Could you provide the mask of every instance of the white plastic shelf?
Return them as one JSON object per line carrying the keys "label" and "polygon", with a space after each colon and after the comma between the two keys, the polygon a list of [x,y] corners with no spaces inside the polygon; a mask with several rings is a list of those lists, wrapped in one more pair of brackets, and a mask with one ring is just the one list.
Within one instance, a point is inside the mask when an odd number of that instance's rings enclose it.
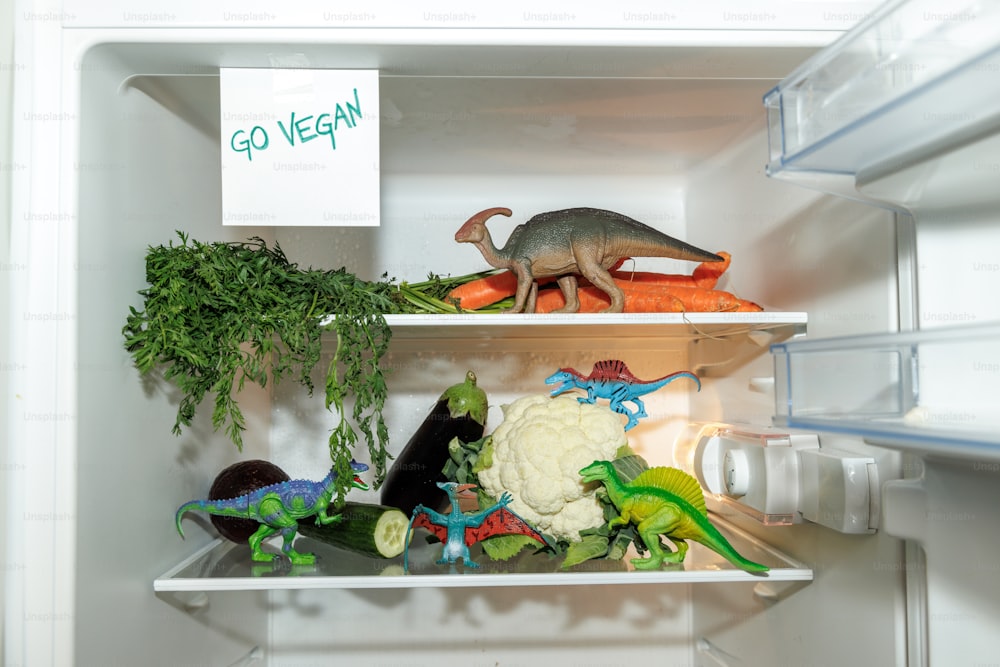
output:
{"label": "white plastic shelf", "polygon": [[763,311],[728,313],[583,314],[467,314],[445,315],[387,315],[386,320],[393,331],[394,339],[489,339],[493,340],[540,339],[635,338],[690,339],[745,336],[758,332],[767,332],[777,339],[783,339],[804,332],[807,321],[807,312],[773,312]]}
{"label": "white plastic shelf", "polygon": [[938,328],[914,332],[783,342],[771,346],[775,367],[775,424],[808,430],[846,433],[861,436],[876,444],[952,457],[1000,460],[1000,415],[996,408],[996,398],[1000,393],[1000,323]]}
{"label": "white plastic shelf", "polygon": [[963,2],[944,4],[930,0],[910,0],[885,4],[872,16],[792,72],[763,98],[768,112],[770,153],[767,174],[819,187],[824,183],[815,174],[827,175],[832,183],[837,175],[857,175],[864,170],[889,172],[913,161],[917,156],[1000,128],[1000,98],[996,94],[996,81],[1000,68],[1000,44],[995,27],[1000,23],[1000,3]]}
{"label": "white plastic shelf", "polygon": [[[692,542],[683,564],[652,571],[635,571],[628,560],[631,554],[621,561],[593,560],[563,571],[560,560],[525,550],[517,557],[505,562],[491,560],[473,547],[473,559],[481,565],[478,569],[435,564],[441,553],[441,544],[426,544],[422,531],[414,536],[409,556],[409,570],[404,572],[402,556],[392,559],[375,559],[338,549],[301,536],[296,541],[296,549],[317,553],[317,563],[310,566],[293,566],[283,557],[271,563],[254,563],[248,546],[217,539],[154,580],[154,590],[158,592],[228,591],[245,590],[520,586],[701,583],[706,582],[808,582],[814,577],[811,569],[713,516],[713,522],[743,556],[772,568],[763,575],[751,574],[738,569],[707,548]],[[268,548],[274,553],[280,553],[277,543]]]}

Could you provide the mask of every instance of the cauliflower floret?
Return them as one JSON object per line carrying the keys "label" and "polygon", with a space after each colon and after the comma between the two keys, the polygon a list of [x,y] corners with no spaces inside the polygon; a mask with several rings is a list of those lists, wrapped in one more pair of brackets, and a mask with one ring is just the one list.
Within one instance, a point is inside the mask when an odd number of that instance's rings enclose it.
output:
{"label": "cauliflower floret", "polygon": [[597,486],[586,487],[580,480],[579,470],[596,460],[611,460],[627,441],[620,417],[606,406],[580,403],[574,396],[549,397],[543,394],[521,397],[503,408],[504,419],[492,434],[492,464],[477,475],[484,491],[497,498],[506,490],[514,497],[509,507],[543,532],[560,539],[580,541],[579,530],[600,527],[604,521],[602,508],[595,496]]}

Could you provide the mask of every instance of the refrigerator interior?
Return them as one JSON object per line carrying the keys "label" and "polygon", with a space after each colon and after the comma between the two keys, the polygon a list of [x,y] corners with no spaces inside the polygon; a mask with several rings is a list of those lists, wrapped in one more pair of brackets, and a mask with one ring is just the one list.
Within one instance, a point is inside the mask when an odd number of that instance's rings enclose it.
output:
{"label": "refrigerator interior", "polygon": [[[330,658],[422,665],[444,659],[487,664],[550,664],[556,659],[596,665],[654,659],[663,665],[710,661],[732,649],[794,662],[817,651],[842,656],[842,636],[861,636],[866,654],[881,665],[900,661],[901,545],[886,535],[846,536],[808,525],[764,529],[737,515],[730,520],[814,568],[815,580],[803,586],[747,583],[579,586],[575,585],[438,587],[152,593],[151,580],[213,540],[207,522],[186,521],[187,540],[178,538],[169,521],[179,503],[204,494],[217,470],[240,458],[269,458],[295,477],[315,478],[323,468],[330,414],[292,383],[240,395],[249,422],[243,454],[211,427],[204,410],[180,438],[170,434],[177,397],[168,385],[139,378],[122,346],[121,325],[144,282],[145,247],[176,241],[175,229],[205,241],[242,240],[254,234],[276,242],[301,266],[344,267],[364,278],[422,279],[429,272],[458,274],[485,268],[476,251],[453,243],[453,232],[472,213],[491,206],[509,206],[518,222],[538,212],[582,205],[615,209],[704,248],[730,251],[735,258],[725,286],[775,311],[807,312],[809,336],[894,331],[896,324],[896,232],[893,213],[765,179],[766,127],[762,96],[813,49],[792,47],[442,46],[297,43],[312,66],[380,69],[382,224],[379,228],[277,228],[220,226],[219,66],[264,66],[274,43],[110,43],[92,47],[79,62],[78,309],[77,530],[75,653],[81,664],[109,661],[169,665],[213,656],[214,663],[322,664]],[[599,358],[622,357],[640,378],[698,365],[704,388],[697,395],[678,387],[649,398],[650,421],[629,440],[651,462],[669,464],[673,439],[690,420],[769,424],[774,404],[765,379],[773,375],[767,335],[723,341],[635,333],[627,328],[562,336],[493,330],[490,338],[399,336],[388,357],[391,448],[397,452],[445,386],[474,368],[491,401],[489,432],[499,420],[499,406],[522,394],[545,392],[542,378],[559,366],[588,367]],[[747,626],[777,622],[796,629],[790,640],[731,638]],[[898,454],[874,450],[884,479],[900,475]],[[689,271],[681,262],[636,259],[636,269]],[[110,490],[119,498],[142,498],[95,514]]]}

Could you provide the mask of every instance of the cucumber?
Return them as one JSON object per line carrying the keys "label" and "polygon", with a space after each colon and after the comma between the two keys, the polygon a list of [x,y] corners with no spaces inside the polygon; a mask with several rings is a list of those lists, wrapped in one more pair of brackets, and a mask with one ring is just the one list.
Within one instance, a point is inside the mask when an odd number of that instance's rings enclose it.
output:
{"label": "cucumber", "polygon": [[431,411],[397,457],[389,471],[381,489],[380,503],[396,507],[409,516],[418,503],[443,512],[449,505],[448,497],[435,483],[447,481],[442,471],[450,457],[448,445],[455,437],[465,443],[480,440],[484,434],[488,405],[486,393],[476,385],[476,376],[472,371],[468,371],[464,382],[449,387],[441,396]]}
{"label": "cucumber", "polygon": [[347,501],[341,511],[341,520],[326,525],[318,526],[308,518],[299,521],[298,532],[303,535],[332,546],[377,558],[392,558],[402,554],[405,547],[405,540],[409,520],[407,516],[397,508],[374,504]]}

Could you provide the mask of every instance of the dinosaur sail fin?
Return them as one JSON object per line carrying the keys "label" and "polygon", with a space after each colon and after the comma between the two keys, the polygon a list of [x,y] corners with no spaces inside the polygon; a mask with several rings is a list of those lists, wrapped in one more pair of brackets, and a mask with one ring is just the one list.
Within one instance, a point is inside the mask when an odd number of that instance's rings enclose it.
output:
{"label": "dinosaur sail fin", "polygon": [[597,380],[612,380],[623,381],[629,383],[639,383],[644,382],[630,372],[624,361],[617,359],[606,359],[594,363],[590,378]]}
{"label": "dinosaur sail fin", "polygon": [[696,479],[687,473],[679,469],[665,466],[657,466],[649,469],[641,473],[630,483],[628,487],[649,486],[658,488],[673,494],[690,504],[703,515],[707,515],[707,509],[702,488]]}
{"label": "dinosaur sail fin", "polygon": [[521,517],[508,509],[502,507],[489,515],[479,527],[467,527],[465,535],[466,544],[470,546],[486,538],[498,535],[509,535],[514,534],[528,536],[543,544],[547,544],[545,537]]}

